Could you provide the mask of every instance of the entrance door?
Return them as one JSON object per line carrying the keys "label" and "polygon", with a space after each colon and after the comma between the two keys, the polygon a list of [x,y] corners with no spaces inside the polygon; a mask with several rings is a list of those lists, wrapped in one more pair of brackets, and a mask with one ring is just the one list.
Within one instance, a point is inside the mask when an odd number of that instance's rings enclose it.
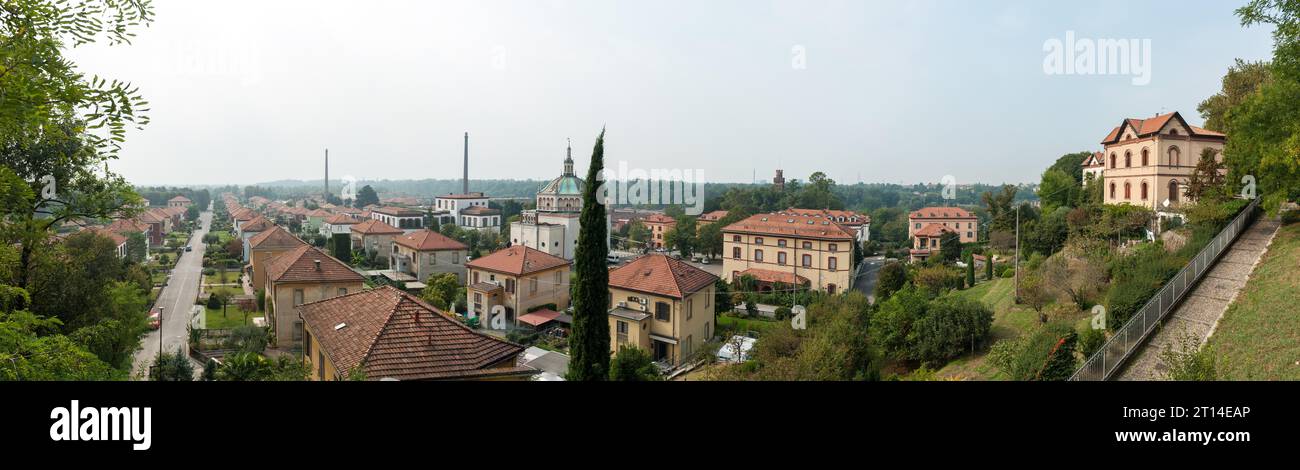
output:
{"label": "entrance door", "polygon": [[655,361],[662,362],[670,362],[670,345],[667,343],[659,341],[653,341],[653,357]]}

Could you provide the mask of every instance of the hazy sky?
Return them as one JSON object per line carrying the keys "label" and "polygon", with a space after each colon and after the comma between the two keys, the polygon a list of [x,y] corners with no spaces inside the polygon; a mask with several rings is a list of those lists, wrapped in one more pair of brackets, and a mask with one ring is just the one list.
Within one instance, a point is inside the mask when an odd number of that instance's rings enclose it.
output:
{"label": "hazy sky", "polygon": [[[77,48],[72,54],[83,72],[135,82],[152,104],[152,124],[131,134],[115,169],[137,184],[220,184],[320,178],[323,149],[330,148],[332,178],[351,175],[361,179],[460,178],[462,132],[471,132],[471,178],[549,179],[560,172],[566,138],[572,137],[580,172],[601,126],[608,126],[606,158],[609,167],[626,160],[631,167],[701,169],[710,181],[736,182],[771,178],[775,167],[800,180],[821,169],[840,182],[936,182],[950,173],[960,182],[1033,182],[1050,162],[1064,153],[1098,149],[1101,138],[1124,117],[1145,117],[1176,109],[1196,125],[1201,123],[1195,104],[1219,89],[1219,80],[1234,58],[1263,59],[1271,55],[1269,29],[1242,29],[1232,12],[1243,0],[1043,2],[943,1],[479,1],[157,1],[157,20],[130,46]],[[1094,39],[1151,39],[1151,84],[1134,86],[1131,76],[1048,75],[1044,71],[1044,42],[1067,34]]]}

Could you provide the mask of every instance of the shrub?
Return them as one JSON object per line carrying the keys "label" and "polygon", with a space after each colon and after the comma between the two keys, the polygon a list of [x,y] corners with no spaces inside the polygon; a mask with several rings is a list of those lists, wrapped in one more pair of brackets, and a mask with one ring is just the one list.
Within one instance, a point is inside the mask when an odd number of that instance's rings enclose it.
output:
{"label": "shrub", "polygon": [[247,325],[249,326],[241,326],[233,329],[230,336],[226,341],[225,348],[232,349],[241,352],[260,353],[265,349],[268,343],[267,330],[261,327]]}
{"label": "shrub", "polygon": [[938,299],[931,303],[926,314],[916,321],[909,339],[911,359],[925,363],[947,361],[982,345],[989,335],[993,319],[993,313],[981,303],[967,298],[950,296]]}
{"label": "shrub", "polygon": [[988,359],[991,363],[1012,380],[1020,381],[1041,380],[1066,380],[1077,368],[1077,362],[1073,353],[1077,340],[1077,333],[1067,324],[1060,322],[1054,322],[1033,334],[1013,340],[1004,340],[992,346]]}
{"label": "shrub", "polygon": [[1084,358],[1089,358],[1102,348],[1106,340],[1104,330],[1088,327],[1079,335],[1078,348]]}
{"label": "shrub", "polygon": [[1184,331],[1174,343],[1167,344],[1160,355],[1162,362],[1167,366],[1166,379],[1176,381],[1212,381],[1217,380],[1217,372],[1213,350],[1211,346],[1201,347],[1198,338]]}
{"label": "shrub", "polygon": [[935,297],[949,290],[960,290],[963,286],[964,282],[962,273],[958,270],[943,266],[923,267],[915,272],[914,281],[916,285],[929,293],[931,297]]}
{"label": "shrub", "polygon": [[785,320],[791,317],[792,313],[791,308],[783,306],[781,306],[776,309],[774,313],[777,320]]}
{"label": "shrub", "polygon": [[1280,218],[1283,225],[1288,225],[1300,222],[1300,208],[1295,210],[1290,210],[1282,213]]}

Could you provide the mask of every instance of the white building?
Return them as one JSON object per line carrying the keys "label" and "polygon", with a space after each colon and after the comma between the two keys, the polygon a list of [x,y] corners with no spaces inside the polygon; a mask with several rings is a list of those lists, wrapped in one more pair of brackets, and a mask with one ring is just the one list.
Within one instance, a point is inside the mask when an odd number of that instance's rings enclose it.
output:
{"label": "white building", "polygon": [[371,218],[378,220],[397,228],[401,229],[408,234],[421,229],[424,227],[424,220],[423,213],[417,210],[390,206],[375,209],[371,211]]}
{"label": "white building", "polygon": [[536,210],[526,211],[521,214],[520,221],[511,225],[510,238],[512,245],[522,245],[570,260],[575,256],[576,242],[579,231],[579,217],[582,206],[582,194],[586,183],[575,175],[571,155],[571,146],[567,152],[562,175],[554,179],[538,192],[536,198]]}
{"label": "white building", "polygon": [[346,214],[336,214],[323,221],[320,228],[320,233],[328,238],[338,235],[345,235],[350,237],[352,226],[360,222],[360,221]]}

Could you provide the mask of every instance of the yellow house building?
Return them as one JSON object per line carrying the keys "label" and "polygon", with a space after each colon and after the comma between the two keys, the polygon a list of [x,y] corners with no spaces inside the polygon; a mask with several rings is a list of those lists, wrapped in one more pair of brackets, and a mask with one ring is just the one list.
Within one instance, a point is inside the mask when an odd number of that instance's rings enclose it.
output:
{"label": "yellow house building", "polygon": [[554,255],[522,245],[516,245],[471,261],[467,265],[467,304],[470,315],[483,319],[481,323],[486,329],[495,327],[491,315],[494,307],[501,306],[505,316],[499,326],[519,327],[519,316],[537,307],[554,304],[556,310],[561,312],[569,306],[571,262]]}
{"label": "yellow house building", "polygon": [[473,330],[416,297],[390,286],[357,292],[299,306],[296,310],[304,328],[302,359],[310,371],[309,380],[326,381],[354,379],[416,381],[451,380],[527,380],[536,370],[517,365],[524,347]]}
{"label": "yellow house building", "polygon": [[760,289],[771,289],[778,283],[803,285],[833,294],[841,292],[851,287],[853,270],[852,251],[855,240],[855,232],[826,218],[788,214],[758,214],[723,228],[723,273],[733,282],[742,276],[751,276],[758,280]]}
{"label": "yellow house building", "polygon": [[280,254],[268,260],[266,286],[267,320],[273,332],[271,346],[281,348],[293,347],[302,344],[303,324],[295,308],[301,305],[361,291],[363,287],[363,277],[348,266],[315,247],[304,245]]}
{"label": "yellow house building", "polygon": [[714,334],[714,285],[718,277],[682,261],[660,254],[648,254],[637,258],[609,272],[611,306],[608,312],[611,354],[625,347],[636,347],[648,352],[655,361],[674,367],[680,366],[703,346]]}
{"label": "yellow house building", "polygon": [[306,245],[306,243],[283,228],[278,226],[273,226],[249,239],[247,247],[250,253],[250,269],[252,277],[252,285],[256,289],[263,289],[266,285],[266,269],[268,260],[287,251]]}

